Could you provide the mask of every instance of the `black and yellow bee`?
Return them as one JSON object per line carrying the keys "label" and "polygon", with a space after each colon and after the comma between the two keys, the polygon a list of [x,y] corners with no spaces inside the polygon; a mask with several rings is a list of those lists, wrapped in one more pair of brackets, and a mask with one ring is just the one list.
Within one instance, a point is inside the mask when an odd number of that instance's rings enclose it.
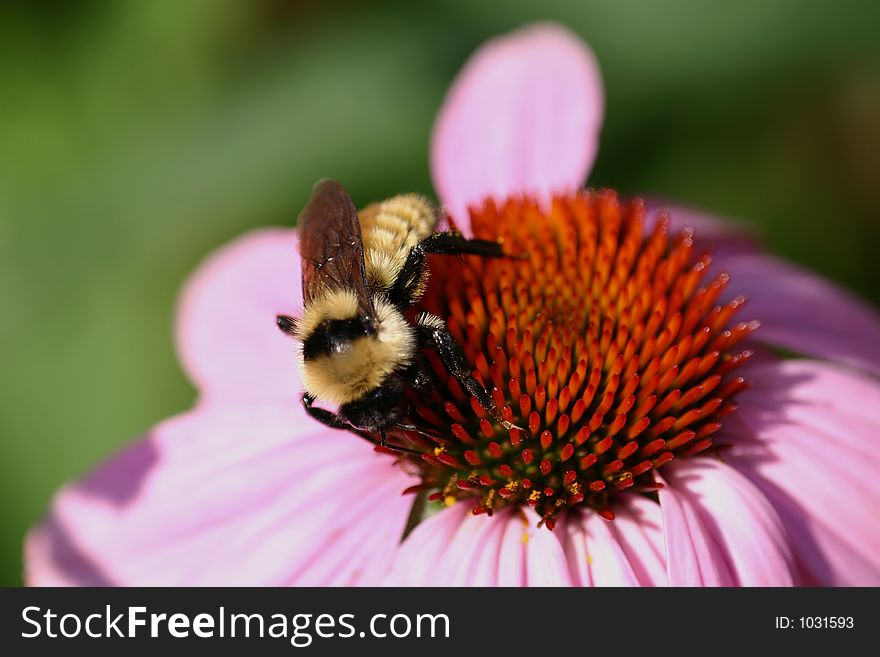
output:
{"label": "black and yellow bee", "polygon": [[[388,431],[413,428],[403,423],[405,408],[404,391],[407,385],[417,390],[431,384],[433,374],[420,352],[424,347],[435,350],[453,377],[499,422],[508,428],[515,426],[502,419],[489,393],[472,375],[462,351],[441,318],[426,312],[418,315],[414,323],[407,320],[407,311],[424,293],[428,277],[426,254],[472,254],[490,257],[504,256],[500,243],[467,238],[456,232],[436,232],[440,214],[428,200],[415,194],[401,195],[367,207],[359,213],[342,185],[325,179],[315,185],[311,199],[298,217],[304,308],[302,317],[277,316],[278,328],[302,342],[303,404],[311,416],[330,427],[350,430],[385,447]],[[336,413],[314,405],[316,399],[338,406]]]}

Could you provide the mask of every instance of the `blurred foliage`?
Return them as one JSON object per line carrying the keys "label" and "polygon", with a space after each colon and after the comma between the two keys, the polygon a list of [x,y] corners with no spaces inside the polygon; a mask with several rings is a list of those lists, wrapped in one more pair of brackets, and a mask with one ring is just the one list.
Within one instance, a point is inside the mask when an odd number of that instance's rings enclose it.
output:
{"label": "blurred foliage", "polygon": [[0,583],[19,583],[21,536],[42,514],[53,491],[164,417],[188,408],[194,394],[177,365],[171,335],[176,293],[187,275],[209,251],[245,230],[269,224],[291,224],[317,177],[340,178],[360,204],[404,190],[431,191],[426,149],[432,120],[447,87],[467,55],[487,37],[538,19],[559,19],[587,38],[600,60],[608,94],[601,150],[590,183],[686,201],[726,216],[746,218],[759,227],[770,247],[878,301],[880,169],[880,11],[872,0],[825,3],[783,0],[730,3],[678,0],[650,3],[572,0],[491,3],[460,0],[357,3],[207,0],[81,1],[0,4],[0,335],[4,349],[0,398],[0,500]]}

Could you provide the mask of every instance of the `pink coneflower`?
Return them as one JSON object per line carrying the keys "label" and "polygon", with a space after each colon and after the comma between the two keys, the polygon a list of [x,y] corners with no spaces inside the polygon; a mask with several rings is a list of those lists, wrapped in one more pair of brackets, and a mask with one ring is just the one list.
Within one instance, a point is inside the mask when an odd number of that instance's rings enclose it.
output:
{"label": "pink coneflower", "polygon": [[[487,43],[468,63],[446,100],[433,133],[431,166],[438,194],[460,228],[529,255],[525,260],[434,259],[425,307],[447,318],[476,373],[520,430],[503,430],[435,364],[438,382],[429,396],[411,397],[411,420],[433,436],[408,435],[423,457],[378,452],[347,432],[329,430],[310,419],[301,408],[295,351],[273,325],[276,313],[299,314],[301,303],[295,230],[271,229],[248,234],[222,249],[199,268],[182,295],[177,334],[182,363],[200,393],[195,409],[157,425],[145,438],[57,496],[46,519],[26,540],[26,579],[30,584],[507,585],[867,585],[880,583],[880,445],[880,384],[880,318],[854,297],[805,271],[756,251],[750,239],[683,207],[658,213],[651,203],[619,200],[611,191],[579,192],[597,150],[603,95],[596,63],[584,44],[563,28],[540,24]],[[401,540],[418,492],[430,494],[435,510]],[[784,361],[764,344],[805,356]]]}

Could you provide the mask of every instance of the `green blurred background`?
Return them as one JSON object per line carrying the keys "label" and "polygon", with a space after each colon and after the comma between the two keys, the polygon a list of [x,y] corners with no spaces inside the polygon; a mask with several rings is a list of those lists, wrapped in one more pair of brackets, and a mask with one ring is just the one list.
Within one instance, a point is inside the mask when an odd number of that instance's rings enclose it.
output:
{"label": "green blurred background", "polygon": [[730,3],[685,0],[645,3],[573,0],[486,3],[461,0],[356,3],[209,0],[82,1],[34,2],[0,5],[0,331],[3,358],[0,379],[0,583],[20,583],[22,536],[41,515],[53,491],[161,419],[188,407],[194,396],[177,363],[170,333],[176,295],[187,275],[210,250],[251,227],[292,223],[317,177],[330,176],[343,180],[359,205],[404,190],[431,191],[426,151],[432,120],[450,81],[472,50],[489,36],[541,18],[563,21],[586,38],[599,57],[608,95],[601,150],[590,183],[678,199],[757,224],[772,248],[880,302],[880,220],[880,17],[877,2],[780,0]]}

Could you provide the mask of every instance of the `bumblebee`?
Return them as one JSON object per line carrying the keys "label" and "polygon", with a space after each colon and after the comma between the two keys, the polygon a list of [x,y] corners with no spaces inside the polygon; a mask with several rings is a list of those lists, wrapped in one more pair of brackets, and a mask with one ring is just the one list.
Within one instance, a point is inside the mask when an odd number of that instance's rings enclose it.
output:
{"label": "bumblebee", "polygon": [[[324,180],[315,184],[311,199],[298,217],[304,310],[301,319],[280,315],[275,318],[279,330],[297,339],[302,345],[303,405],[313,418],[332,428],[346,429],[385,447],[388,432],[396,429],[415,430],[402,421],[406,413],[404,392],[407,386],[420,390],[431,384],[433,373],[419,351],[433,348],[451,374],[497,421],[510,429],[515,426],[501,418],[490,394],[472,375],[461,349],[440,317],[421,312],[412,323],[407,317],[409,309],[423,296],[428,279],[427,254],[472,254],[489,257],[504,256],[500,243],[467,238],[456,232],[436,232],[440,215],[430,202],[415,194],[402,195],[368,206],[359,214],[347,192],[336,181]],[[314,405],[317,400],[338,406],[336,413]]]}

